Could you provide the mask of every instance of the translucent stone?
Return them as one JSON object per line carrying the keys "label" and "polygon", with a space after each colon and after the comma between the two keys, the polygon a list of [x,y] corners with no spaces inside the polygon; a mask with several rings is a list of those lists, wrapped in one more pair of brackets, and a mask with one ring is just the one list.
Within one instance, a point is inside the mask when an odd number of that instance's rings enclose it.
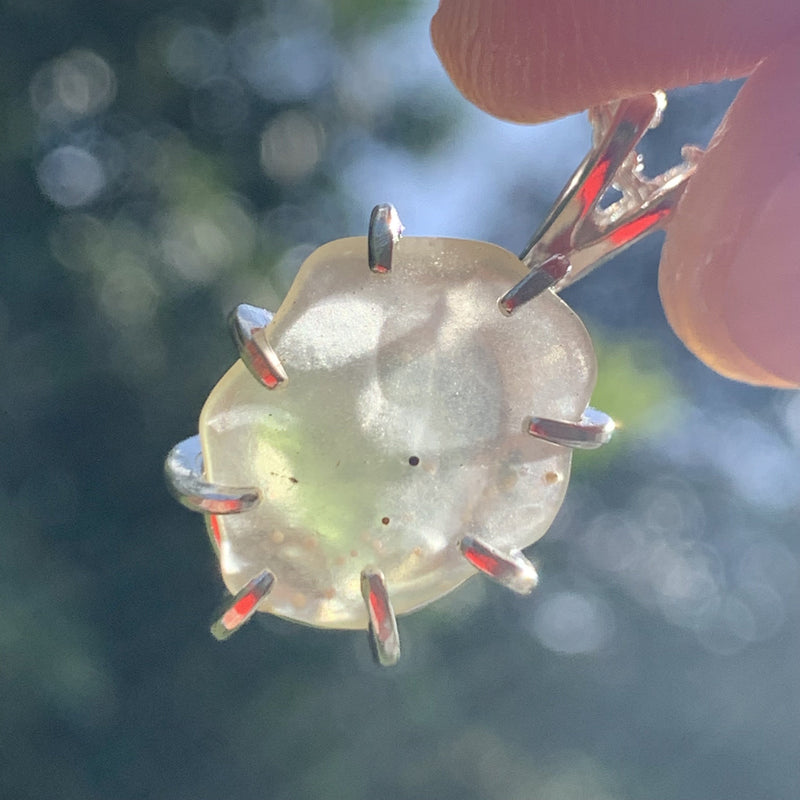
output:
{"label": "translucent stone", "polygon": [[269,340],[289,379],[271,392],[257,382],[239,360],[208,397],[200,421],[206,479],[222,485],[258,487],[262,502],[244,513],[212,518],[224,581],[233,594],[266,568],[275,575],[274,587],[257,608],[310,625],[333,628],[365,628],[367,616],[360,586],[360,573],[367,565],[383,572],[396,614],[411,612],[452,590],[476,571],[458,549],[462,535],[476,536],[503,552],[524,548],[546,533],[562,501],[569,475],[571,451],[528,435],[525,422],[531,415],[579,421],[596,379],[592,344],[580,320],[554,293],[546,291],[509,317],[500,312],[496,301],[527,272],[515,255],[488,243],[440,238],[404,238],[395,245],[391,272],[376,275],[368,268],[366,238],[348,238],[324,245],[308,258],[268,330]]}

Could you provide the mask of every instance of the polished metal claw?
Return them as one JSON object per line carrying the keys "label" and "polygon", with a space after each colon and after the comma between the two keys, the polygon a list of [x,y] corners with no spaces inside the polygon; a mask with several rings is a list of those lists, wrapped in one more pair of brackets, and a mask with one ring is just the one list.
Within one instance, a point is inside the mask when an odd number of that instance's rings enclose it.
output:
{"label": "polished metal claw", "polygon": [[464,536],[459,543],[460,551],[473,566],[497,582],[519,594],[529,594],[538,584],[538,574],[532,563],[519,551],[512,551],[506,555],[477,537],[471,536]]}
{"label": "polished metal claw", "polygon": [[374,655],[379,664],[383,666],[392,666],[398,662],[400,655],[400,646],[396,618],[389,597],[384,576],[378,568],[368,567],[361,572],[361,592],[365,602],[369,619],[369,635]]}
{"label": "polished metal claw", "polygon": [[374,272],[384,274],[391,271],[394,246],[400,238],[404,229],[396,209],[392,204],[384,203],[375,206],[371,213],[368,231],[368,261],[370,269]]}
{"label": "polished metal claw", "polygon": [[[671,215],[695,168],[699,151],[693,148],[684,150],[685,162],[652,179],[642,176],[642,161],[635,148],[646,131],[659,123],[666,100],[662,91],[635,97],[592,109],[590,115],[595,134],[592,148],[562,191],[544,222],[520,256],[524,264],[534,270],[556,254],[562,254],[573,267],[552,289],[559,291],[585,275],[608,258],[664,224]],[[606,208],[599,208],[600,199],[613,184],[623,197]]]}
{"label": "polished metal claw", "polygon": [[576,422],[557,420],[535,416],[530,417],[527,422],[527,430],[529,434],[537,438],[575,449],[595,449],[607,443],[611,439],[616,426],[614,420],[605,413],[591,407],[587,407],[580,421]]}
{"label": "polished metal claw", "polygon": [[258,489],[250,487],[244,488],[223,486],[207,482],[203,475],[203,459],[200,441],[200,437],[196,435],[180,442],[172,448],[165,461],[165,473],[169,487],[178,501],[191,510],[209,514],[232,514],[242,512],[254,507],[259,501]]}
{"label": "polished metal claw", "polygon": [[556,285],[565,278],[571,269],[570,261],[559,253],[549,258],[543,263],[532,268],[527,275],[498,300],[499,309],[509,317],[519,306],[530,301],[547,289]]}
{"label": "polished metal claw", "polygon": [[241,359],[253,376],[268,389],[274,389],[287,381],[287,375],[278,357],[268,341],[266,330],[274,315],[266,309],[246,304],[240,304],[231,313],[229,317],[230,328]]}
{"label": "polished metal claw", "polygon": [[269,570],[265,570],[247,583],[231,600],[222,614],[211,626],[211,633],[219,640],[224,640],[228,638],[246,623],[254,614],[260,601],[271,591],[275,578]]}

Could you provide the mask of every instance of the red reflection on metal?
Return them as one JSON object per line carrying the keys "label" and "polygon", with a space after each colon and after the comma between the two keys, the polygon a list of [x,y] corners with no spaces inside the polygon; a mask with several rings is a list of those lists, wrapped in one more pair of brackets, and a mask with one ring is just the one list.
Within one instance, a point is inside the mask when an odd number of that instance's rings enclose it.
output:
{"label": "red reflection on metal", "polygon": [[386,621],[392,619],[385,598],[382,593],[376,592],[370,585],[369,599],[372,621],[379,631],[384,632],[388,626]]}
{"label": "red reflection on metal", "polygon": [[581,198],[584,209],[590,207],[599,197],[607,180],[610,167],[610,158],[605,158],[598,162],[586,177],[578,192],[578,196]]}
{"label": "red reflection on metal", "polygon": [[671,210],[670,208],[661,208],[639,217],[609,233],[608,238],[615,246],[620,247],[634,240],[654,227],[668,216]]}
{"label": "red reflection on metal", "polygon": [[272,366],[264,356],[260,348],[252,341],[246,341],[246,347],[247,351],[250,356],[252,364],[255,366],[262,381],[267,388],[273,389],[281,382],[281,378],[276,374]]}
{"label": "red reflection on metal", "polygon": [[216,514],[225,514],[238,512],[241,508],[241,502],[239,498],[225,500],[221,499],[213,499],[213,507]]}
{"label": "red reflection on metal", "polygon": [[215,515],[209,515],[209,523],[212,533],[212,535],[218,547],[220,546],[221,542],[221,534],[219,521]]}
{"label": "red reflection on metal", "polygon": [[221,621],[224,627],[228,630],[234,630],[239,627],[251,616],[260,597],[259,593],[256,590],[252,590],[240,598],[223,615]]}
{"label": "red reflection on metal", "polygon": [[271,370],[267,371],[262,371],[261,376],[265,386],[270,389],[274,389],[280,382]]}
{"label": "red reflection on metal", "polygon": [[479,570],[490,575],[497,575],[501,571],[503,566],[499,560],[483,550],[477,550],[474,546],[463,549],[463,553],[469,562]]}

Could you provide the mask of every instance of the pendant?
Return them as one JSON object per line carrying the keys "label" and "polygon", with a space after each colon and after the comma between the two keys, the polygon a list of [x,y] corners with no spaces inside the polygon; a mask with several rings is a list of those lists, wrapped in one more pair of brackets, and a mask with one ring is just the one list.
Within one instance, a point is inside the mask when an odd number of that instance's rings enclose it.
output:
{"label": "pendant", "polygon": [[[367,235],[324,244],[306,260],[276,314],[243,303],[229,317],[240,358],[212,391],[201,413],[198,435],[179,443],[166,458],[167,484],[186,507],[203,513],[231,600],[211,629],[216,638],[226,639],[259,610],[315,627],[367,630],[378,662],[394,665],[400,653],[396,616],[417,610],[448,593],[477,571],[524,595],[538,584],[537,571],[522,551],[545,534],[562,503],[569,478],[572,449],[599,447],[612,437],[614,420],[589,406],[597,368],[586,328],[556,293],[623,248],[666,222],[693,170],[696,151],[684,151],[685,163],[654,179],[645,179],[635,146],[659,119],[666,100],[659,92],[592,110],[593,146],[521,257],[489,243],[454,239],[404,237],[397,211],[387,203],[373,209]],[[612,184],[623,194],[605,210],[598,203]]]}

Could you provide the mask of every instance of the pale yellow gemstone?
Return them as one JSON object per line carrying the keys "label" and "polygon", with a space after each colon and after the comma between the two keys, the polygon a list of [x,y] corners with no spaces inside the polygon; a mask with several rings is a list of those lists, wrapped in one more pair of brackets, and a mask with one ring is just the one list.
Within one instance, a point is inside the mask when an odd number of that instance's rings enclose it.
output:
{"label": "pale yellow gemstone", "polygon": [[463,534],[476,535],[501,550],[527,547],[546,532],[562,501],[570,471],[570,450],[528,436],[523,421],[531,415],[579,421],[596,379],[592,344],[579,318],[549,290],[507,318],[495,301],[526,273],[514,254],[484,242],[435,238],[404,238],[395,246],[392,272],[381,275],[368,270],[366,238],[347,238],[322,246],[307,259],[269,329],[269,339],[289,378],[273,392],[258,384],[239,360],[224,376],[206,402],[199,424],[207,479],[221,485],[258,486],[263,499],[254,510],[218,518],[222,575],[233,593],[266,567],[275,574],[275,587],[258,609],[319,627],[362,628],[368,623],[360,588],[360,570],[371,564],[383,571],[396,614],[408,613],[442,596],[475,572],[456,546]]}

